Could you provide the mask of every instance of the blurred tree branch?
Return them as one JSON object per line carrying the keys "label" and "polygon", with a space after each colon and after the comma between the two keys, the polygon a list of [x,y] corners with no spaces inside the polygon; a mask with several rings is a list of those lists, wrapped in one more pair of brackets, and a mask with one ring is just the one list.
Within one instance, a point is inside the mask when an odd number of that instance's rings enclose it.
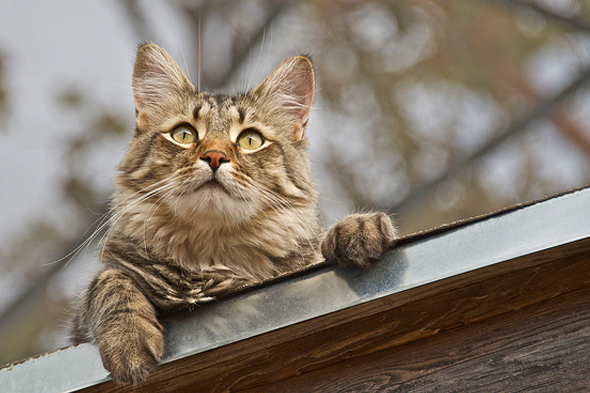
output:
{"label": "blurred tree branch", "polygon": [[4,54],[0,53],[0,126],[3,126],[6,122],[8,118],[9,114],[8,106],[8,91],[6,87],[5,78],[5,58]]}
{"label": "blurred tree branch", "polygon": [[[34,302],[36,297],[43,296],[46,292],[47,286],[54,276],[61,272],[75,256],[84,251],[84,248],[90,245],[91,237],[100,223],[98,221],[88,226],[88,236],[85,236],[78,240],[66,240],[62,241],[59,248],[71,251],[55,261],[45,264],[43,269],[33,278],[30,281],[26,287],[20,289],[20,295],[7,307],[0,313],[0,331],[5,331],[7,326],[13,325],[15,316],[20,310],[27,309],[33,313],[34,309],[26,307],[27,304]],[[106,214],[107,204],[103,203],[99,208],[102,217]]]}
{"label": "blurred tree branch", "polygon": [[546,8],[535,3],[530,1],[516,0],[485,0],[502,5],[504,4],[511,7],[518,8],[527,8],[536,12],[542,15],[560,22],[573,28],[587,32],[590,32],[590,23],[576,18],[568,17],[556,13]]}
{"label": "blurred tree branch", "polygon": [[550,119],[556,124],[558,128],[564,134],[583,151],[590,160],[590,140],[578,122],[570,117],[565,109],[560,109]]}
{"label": "blurred tree branch", "polygon": [[555,108],[580,90],[587,83],[590,78],[590,68],[581,71],[581,75],[563,89],[558,94],[535,107],[528,115],[514,121],[507,127],[505,131],[493,138],[485,145],[470,155],[461,160],[454,163],[445,173],[434,180],[423,185],[414,188],[407,197],[402,202],[389,206],[382,207],[383,210],[401,212],[407,209],[410,205],[427,196],[432,195],[439,185],[451,178],[458,177],[468,168],[473,166],[475,162],[488,154],[511,138],[525,131],[530,124],[540,118],[548,116]]}

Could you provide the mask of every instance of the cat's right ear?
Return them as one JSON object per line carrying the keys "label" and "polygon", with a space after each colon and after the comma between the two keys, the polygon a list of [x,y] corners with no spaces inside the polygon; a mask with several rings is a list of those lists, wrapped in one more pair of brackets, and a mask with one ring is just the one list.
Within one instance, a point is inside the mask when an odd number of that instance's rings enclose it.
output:
{"label": "cat's right ear", "polygon": [[292,140],[298,140],[303,137],[314,98],[315,82],[313,66],[310,59],[305,56],[296,56],[285,61],[278,66],[259,86],[252,90],[252,93],[270,101],[279,111],[293,127]]}
{"label": "cat's right ear", "polygon": [[154,112],[161,108],[163,103],[179,98],[182,92],[188,89],[194,90],[194,86],[190,82],[178,65],[166,51],[157,45],[151,44],[147,44],[140,47],[137,53],[134,67],[133,78],[133,93],[136,110],[136,120],[139,127],[145,127],[149,121]]}

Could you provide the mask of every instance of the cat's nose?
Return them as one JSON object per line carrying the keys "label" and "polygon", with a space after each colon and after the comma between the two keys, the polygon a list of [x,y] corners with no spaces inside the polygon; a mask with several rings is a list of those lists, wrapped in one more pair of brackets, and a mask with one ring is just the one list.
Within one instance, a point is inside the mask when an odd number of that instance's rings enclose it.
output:
{"label": "cat's nose", "polygon": [[229,160],[224,152],[217,150],[212,150],[204,153],[201,159],[208,162],[209,166],[214,170],[218,169],[221,164],[225,162],[229,162]]}

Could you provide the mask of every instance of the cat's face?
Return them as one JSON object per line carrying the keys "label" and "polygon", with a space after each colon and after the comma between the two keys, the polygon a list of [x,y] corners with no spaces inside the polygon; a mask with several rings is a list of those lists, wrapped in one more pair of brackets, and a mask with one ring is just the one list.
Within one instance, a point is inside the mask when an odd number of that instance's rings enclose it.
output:
{"label": "cat's face", "polygon": [[256,88],[246,94],[230,97],[198,92],[166,52],[155,45],[144,45],[138,52],[135,66],[133,84],[136,107],[136,129],[127,154],[120,166],[121,173],[118,178],[118,187],[156,200],[175,214],[191,219],[197,216],[209,215],[230,221],[246,219],[269,208],[307,202],[315,199],[315,191],[310,179],[304,132],[313,98],[314,82],[311,62],[306,57],[295,57],[284,62]]}

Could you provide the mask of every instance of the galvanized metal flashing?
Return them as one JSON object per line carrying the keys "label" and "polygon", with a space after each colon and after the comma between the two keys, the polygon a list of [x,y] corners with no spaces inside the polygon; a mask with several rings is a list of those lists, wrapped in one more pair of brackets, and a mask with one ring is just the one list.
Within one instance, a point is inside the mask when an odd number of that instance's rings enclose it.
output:
{"label": "galvanized metal flashing", "polygon": [[[405,240],[368,270],[334,268],[328,266],[266,286],[249,290],[218,302],[206,304],[192,312],[179,315],[166,321],[166,350],[163,362],[172,362],[181,358],[216,348],[340,310],[471,271],[574,242],[590,237],[590,189],[582,189],[571,193],[468,222],[458,226],[423,234]],[[0,392],[70,392],[107,381],[108,373],[103,369],[97,349],[93,344],[83,344],[46,354],[0,369]]]}

